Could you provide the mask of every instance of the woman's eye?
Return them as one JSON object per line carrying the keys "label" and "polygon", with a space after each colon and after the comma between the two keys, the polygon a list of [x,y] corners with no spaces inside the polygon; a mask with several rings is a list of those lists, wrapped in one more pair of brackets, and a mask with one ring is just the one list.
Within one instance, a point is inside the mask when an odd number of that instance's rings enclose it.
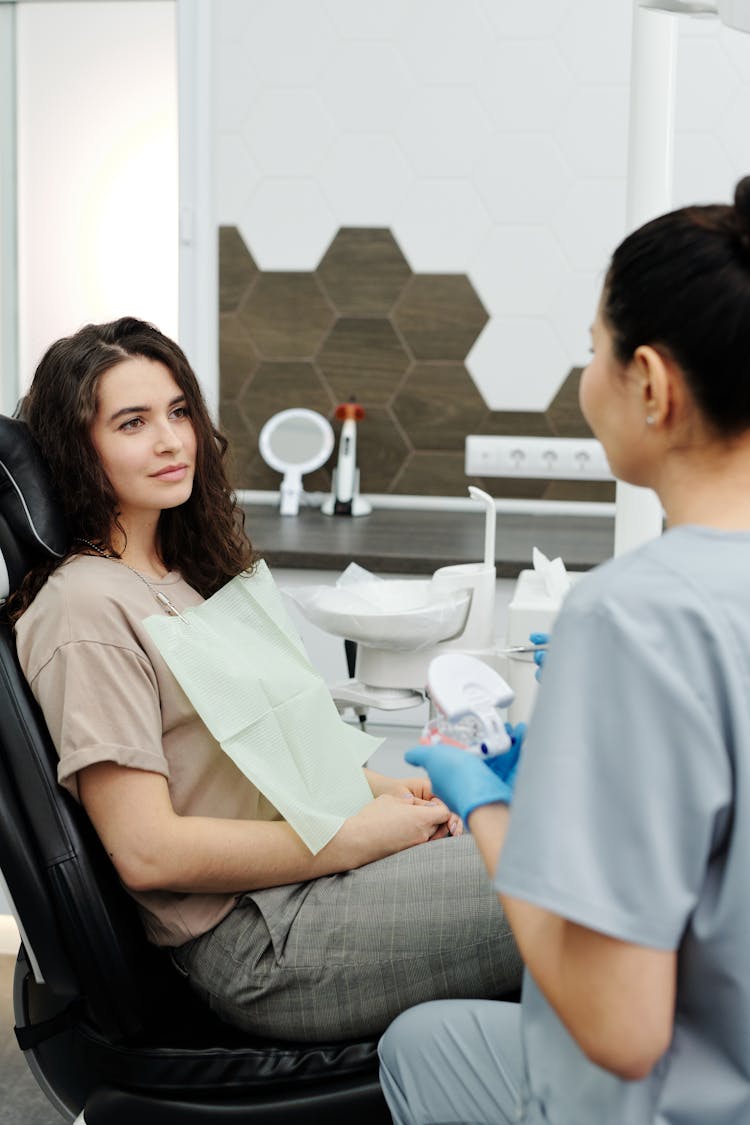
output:
{"label": "woman's eye", "polygon": [[142,423],[142,419],[138,417],[135,417],[123,423],[120,427],[120,431],[133,431],[140,427]]}
{"label": "woman's eye", "polygon": [[189,417],[189,410],[187,406],[182,406],[174,409],[173,415],[178,418],[184,418]]}

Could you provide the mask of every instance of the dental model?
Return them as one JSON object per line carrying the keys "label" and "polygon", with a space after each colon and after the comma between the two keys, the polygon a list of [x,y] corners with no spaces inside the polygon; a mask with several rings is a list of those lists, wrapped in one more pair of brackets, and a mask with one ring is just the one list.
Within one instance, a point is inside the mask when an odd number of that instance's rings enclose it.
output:
{"label": "dental model", "polygon": [[456,746],[480,757],[494,757],[507,751],[512,743],[499,712],[510,705],[515,693],[497,672],[481,660],[463,653],[445,653],[435,658],[430,664],[428,671],[428,694],[437,713],[423,728],[420,742],[427,745],[441,742]]}

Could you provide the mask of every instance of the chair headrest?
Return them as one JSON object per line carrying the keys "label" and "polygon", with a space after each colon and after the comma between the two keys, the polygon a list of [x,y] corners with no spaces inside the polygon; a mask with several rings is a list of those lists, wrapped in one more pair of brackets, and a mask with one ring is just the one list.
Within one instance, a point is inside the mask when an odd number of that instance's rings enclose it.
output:
{"label": "chair headrest", "polygon": [[62,558],[67,552],[70,538],[61,503],[56,494],[49,469],[23,420],[0,415],[0,601],[4,600],[32,566],[46,556]]}

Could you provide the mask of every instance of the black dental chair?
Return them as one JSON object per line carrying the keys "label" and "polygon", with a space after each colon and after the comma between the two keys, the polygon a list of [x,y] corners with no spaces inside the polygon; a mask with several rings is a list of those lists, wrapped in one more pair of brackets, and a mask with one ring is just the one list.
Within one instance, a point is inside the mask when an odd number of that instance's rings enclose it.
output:
{"label": "black dental chair", "polygon": [[[320,1122],[378,1125],[391,1120],[378,1086],[376,1043],[359,1041],[317,1045],[256,1041],[222,1023],[195,998],[164,953],[146,942],[133,902],[124,891],[83,811],[56,783],[56,755],[40,713],[20,671],[10,627],[3,618],[0,631],[0,886],[10,898],[22,937],[14,978],[14,1007],[17,1040],[40,1087],[65,1120],[95,1125],[200,1125],[227,1121],[279,1125]],[[47,471],[23,421],[0,416],[0,599],[16,588],[31,565],[47,555],[64,553],[68,537]]]}

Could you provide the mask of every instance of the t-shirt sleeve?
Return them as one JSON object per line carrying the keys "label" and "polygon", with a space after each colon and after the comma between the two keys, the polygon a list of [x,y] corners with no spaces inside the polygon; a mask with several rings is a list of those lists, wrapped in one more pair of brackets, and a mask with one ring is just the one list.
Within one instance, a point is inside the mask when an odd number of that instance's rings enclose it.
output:
{"label": "t-shirt sleeve", "polygon": [[624,940],[651,947],[674,949],[701,891],[710,855],[731,799],[731,777],[715,690],[716,661],[712,662],[712,641],[698,606],[670,613],[668,586],[647,598],[642,587],[623,603],[610,597],[599,602],[571,596],[556,624],[522,758],[507,838],[494,883],[499,891],[533,903],[577,923]]}
{"label": "t-shirt sleeve", "polygon": [[153,669],[145,656],[121,646],[89,641],[77,641],[61,645],[32,681],[31,686],[44,714],[51,736],[59,755],[58,780],[77,797],[76,773],[87,766],[102,761],[112,761],[121,765],[156,772],[168,777],[169,770],[162,746],[162,725],[158,687]]}

